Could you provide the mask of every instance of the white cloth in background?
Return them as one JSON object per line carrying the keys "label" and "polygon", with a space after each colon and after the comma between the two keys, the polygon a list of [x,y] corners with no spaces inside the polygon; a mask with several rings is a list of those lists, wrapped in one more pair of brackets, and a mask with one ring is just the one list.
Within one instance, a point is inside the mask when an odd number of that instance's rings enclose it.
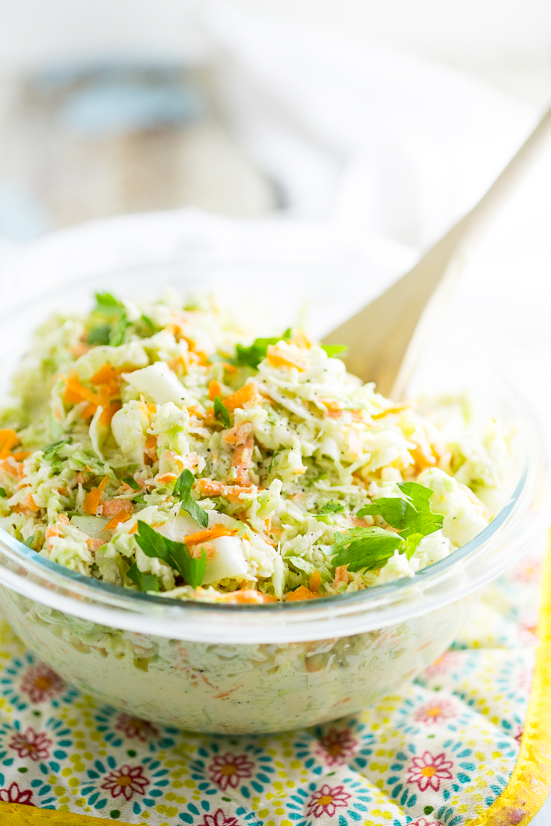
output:
{"label": "white cloth in background", "polygon": [[[476,201],[533,125],[535,112],[472,79],[418,57],[324,33],[263,14],[251,15],[229,1],[203,0],[197,12],[218,69],[229,120],[241,142],[282,191],[287,207],[275,215],[256,220],[230,220],[190,210],[128,216],[95,222],[48,235],[19,250],[0,244],[0,300],[4,309],[48,289],[84,276],[141,263],[187,257],[250,258],[362,264],[364,274],[358,296],[371,296],[409,267],[422,250]],[[530,275],[523,271],[521,283],[508,264],[524,255],[522,245],[506,250],[514,234],[510,229],[501,232],[501,264],[477,273],[474,285],[467,277],[456,299],[460,315],[469,316],[484,349],[505,338],[510,353],[512,324],[522,330],[519,337],[531,350],[524,362],[536,365],[544,349],[533,318],[543,319],[545,302],[532,300]],[[542,215],[538,211],[523,227],[532,257],[532,270],[538,274],[533,231]]]}

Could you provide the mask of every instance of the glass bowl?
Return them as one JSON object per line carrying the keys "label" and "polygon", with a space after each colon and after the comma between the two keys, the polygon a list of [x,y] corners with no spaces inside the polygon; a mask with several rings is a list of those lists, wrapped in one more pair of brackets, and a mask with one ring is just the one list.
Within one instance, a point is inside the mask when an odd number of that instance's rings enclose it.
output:
{"label": "glass bowl", "polygon": [[[262,733],[309,726],[354,713],[415,676],[448,648],[483,586],[506,570],[541,540],[547,527],[546,468],[544,447],[533,414],[500,372],[453,340],[424,362],[414,380],[414,391],[469,388],[483,413],[495,415],[518,426],[518,467],[507,503],[486,529],[467,545],[413,577],[358,592],[311,601],[249,606],[191,603],[130,591],[76,574],[46,559],[0,529],[0,605],[11,626],[31,650],[70,683],[99,700],[141,718],[194,731],[218,733]],[[53,311],[86,311],[94,290],[107,290],[136,298],[159,295],[168,286],[188,291],[215,291],[221,302],[244,305],[247,316],[279,330],[290,325],[307,302],[312,318],[308,330],[319,336],[354,311],[371,292],[363,273],[350,269],[248,261],[240,263],[184,261],[102,275],[53,293],[10,313],[0,324],[0,388],[6,390],[19,358],[27,349],[32,331]]]}

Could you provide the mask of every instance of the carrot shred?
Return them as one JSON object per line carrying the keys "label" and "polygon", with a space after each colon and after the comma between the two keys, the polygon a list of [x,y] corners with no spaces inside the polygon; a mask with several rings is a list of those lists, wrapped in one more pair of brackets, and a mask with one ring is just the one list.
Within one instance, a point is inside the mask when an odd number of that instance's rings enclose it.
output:
{"label": "carrot shred", "polygon": [[267,354],[268,359],[273,366],[278,367],[294,367],[300,371],[306,370],[306,362],[298,355],[294,357],[286,352],[284,354],[278,347],[278,345],[268,345]]}
{"label": "carrot shred", "polygon": [[19,440],[19,438],[15,430],[11,429],[2,429],[0,432],[0,459],[6,459],[10,454],[12,449]]}
{"label": "carrot shred", "polygon": [[84,511],[95,516],[100,503],[102,493],[106,486],[110,478],[107,474],[97,488],[93,488],[87,495],[84,502],[83,507]]}
{"label": "carrot shred", "polygon": [[215,380],[210,382],[208,390],[208,396],[209,400],[213,401],[217,397],[222,397],[222,388],[219,382]]}
{"label": "carrot shred", "polygon": [[236,408],[242,408],[259,403],[262,400],[255,381],[249,381],[238,390],[224,399],[224,404],[229,412],[233,412]]}
{"label": "carrot shred", "polygon": [[251,432],[246,438],[245,442],[237,446],[235,450],[231,465],[230,473],[228,477],[228,481],[232,481],[238,485],[242,486],[246,485],[250,485],[251,481],[249,471],[252,465],[252,459],[254,448],[254,438]]}
{"label": "carrot shred", "polygon": [[113,516],[113,517],[105,526],[104,530],[114,530],[119,524],[124,522],[130,519],[132,514],[127,512],[122,512]]}
{"label": "carrot shred", "polygon": [[300,585],[297,589],[286,594],[285,599],[287,601],[295,601],[311,599],[315,598],[317,595],[304,585]]}
{"label": "carrot shred", "polygon": [[235,531],[222,525],[218,525],[210,529],[206,529],[189,535],[185,537],[185,541],[186,545],[194,545],[213,540],[223,536],[230,536],[234,535]]}
{"label": "carrot shred", "polygon": [[158,457],[156,448],[157,448],[157,436],[151,436],[146,440],[145,447],[145,451],[148,457],[153,461],[157,461]]}
{"label": "carrot shred", "polygon": [[100,416],[100,424],[104,426],[109,425],[113,417],[117,411],[121,409],[121,404],[118,402],[113,402],[106,407],[102,409],[102,412]]}
{"label": "carrot shred", "polygon": [[16,451],[18,452],[12,453],[12,457],[18,462],[24,461],[27,457],[31,455],[31,451]]}
{"label": "carrot shred", "polygon": [[318,593],[321,582],[321,576],[318,570],[316,569],[310,578],[309,583],[309,589],[314,593]]}
{"label": "carrot shred", "polygon": [[233,592],[225,597],[223,601],[230,603],[242,604],[261,603],[270,603],[278,601],[276,597],[258,592],[252,589],[246,589]]}
{"label": "carrot shred", "polygon": [[341,582],[348,583],[348,576],[347,565],[338,566],[335,570],[334,585],[336,588]]}

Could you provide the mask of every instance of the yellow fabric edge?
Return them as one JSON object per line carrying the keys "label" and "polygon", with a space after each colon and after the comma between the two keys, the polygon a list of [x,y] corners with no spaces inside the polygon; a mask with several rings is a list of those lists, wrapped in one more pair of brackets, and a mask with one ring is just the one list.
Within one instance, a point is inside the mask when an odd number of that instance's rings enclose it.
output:
{"label": "yellow fabric edge", "polygon": [[119,826],[136,826],[136,824],[130,824],[117,820],[93,817],[74,813],[35,808],[22,804],[0,802],[0,822],[4,822],[10,812],[9,826],[92,826],[102,824],[119,824]]}
{"label": "yellow fabric edge", "polygon": [[545,802],[551,790],[551,530],[548,534],[548,546],[544,564],[541,605],[538,621],[538,634],[539,640],[536,650],[535,670],[525,724],[518,759],[507,786],[482,817],[470,822],[467,826],[527,826]]}
{"label": "yellow fabric edge", "polygon": [[[545,802],[551,789],[551,530],[548,534],[548,546],[545,558],[540,613],[538,621],[538,633],[539,641],[536,651],[535,671],[519,755],[508,784],[502,793],[482,816],[471,822],[467,826],[526,826]],[[98,824],[117,823],[121,826],[137,826],[116,820],[92,817],[75,813],[40,809],[13,803],[1,803],[0,818],[11,812],[10,826],[92,826]]]}

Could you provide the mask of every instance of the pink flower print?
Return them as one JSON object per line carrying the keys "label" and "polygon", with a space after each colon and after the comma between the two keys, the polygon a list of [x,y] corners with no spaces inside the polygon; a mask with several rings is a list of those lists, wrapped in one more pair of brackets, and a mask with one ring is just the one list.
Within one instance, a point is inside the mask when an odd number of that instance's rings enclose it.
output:
{"label": "pink flower print", "polygon": [[36,665],[32,666],[24,673],[20,687],[21,691],[28,695],[32,703],[39,703],[51,699],[63,691],[66,686],[65,682],[51,669],[44,663],[39,663]]}
{"label": "pink flower print", "polygon": [[428,666],[424,672],[426,676],[431,677],[437,676],[449,673],[453,668],[453,667],[458,665],[461,659],[459,652],[453,651],[448,651],[435,660],[432,664]]}
{"label": "pink flower print", "polygon": [[512,571],[512,579],[530,584],[539,581],[541,577],[543,565],[541,560],[533,559],[528,559],[515,569]]}
{"label": "pink flower print", "polygon": [[456,709],[453,703],[447,700],[443,699],[427,703],[417,709],[414,715],[414,721],[421,722],[430,725],[436,724],[456,716]]}
{"label": "pink flower print", "polygon": [[135,792],[136,794],[145,795],[145,787],[150,784],[149,779],[143,775],[143,770],[142,766],[136,766],[132,767],[126,764],[116,769],[112,770],[106,777],[100,788],[110,790],[112,798],[118,797],[122,794],[127,801],[131,800]]}
{"label": "pink flower print", "polygon": [[524,645],[535,645],[537,642],[537,627],[538,621],[537,616],[534,612],[530,612],[520,619],[518,626],[518,634],[519,642]]}
{"label": "pink flower print", "polygon": [[17,732],[9,743],[9,747],[17,751],[18,757],[23,758],[29,758],[33,761],[46,760],[49,756],[49,750],[52,745],[52,742],[45,733],[37,733],[32,727],[28,727],[23,733]]}
{"label": "pink flower print", "polygon": [[36,805],[31,802],[32,796],[32,790],[20,790],[17,783],[13,782],[7,789],[0,789],[0,801],[5,802],[17,803],[32,806]]}
{"label": "pink flower print", "polygon": [[329,766],[343,764],[350,757],[354,754],[357,745],[357,741],[348,729],[339,730],[337,729],[332,729],[319,740],[317,751],[324,759]]}
{"label": "pink flower print", "polygon": [[438,791],[442,780],[448,780],[452,779],[452,775],[449,770],[454,764],[450,761],[446,761],[444,752],[434,757],[426,750],[422,757],[414,757],[412,761],[412,765],[408,770],[409,775],[406,782],[411,783],[416,783],[421,791],[425,791],[429,788]]}
{"label": "pink flower print", "polygon": [[534,668],[523,668],[519,673],[516,682],[519,689],[528,693],[530,692],[533,680],[534,672]]}
{"label": "pink flower print", "polygon": [[328,784],[324,784],[321,788],[313,793],[308,804],[307,815],[318,818],[325,814],[331,817],[335,814],[337,808],[343,807],[347,807],[351,795],[344,791],[344,787],[341,785],[331,788]]}
{"label": "pink flower print", "polygon": [[234,755],[228,752],[227,754],[215,756],[209,767],[210,779],[223,790],[227,789],[228,787],[237,788],[241,779],[252,777],[252,772],[254,765],[246,755]]}
{"label": "pink flower print", "polygon": [[123,733],[126,737],[140,740],[142,742],[147,742],[148,739],[159,735],[159,729],[149,722],[124,713],[118,716],[115,728]]}
{"label": "pink flower print", "polygon": [[414,822],[409,824],[409,826],[442,826],[441,821],[429,820],[423,816]]}
{"label": "pink flower print", "polygon": [[218,809],[214,814],[205,814],[201,823],[200,826],[238,826],[238,820],[232,816],[226,816],[222,809]]}

